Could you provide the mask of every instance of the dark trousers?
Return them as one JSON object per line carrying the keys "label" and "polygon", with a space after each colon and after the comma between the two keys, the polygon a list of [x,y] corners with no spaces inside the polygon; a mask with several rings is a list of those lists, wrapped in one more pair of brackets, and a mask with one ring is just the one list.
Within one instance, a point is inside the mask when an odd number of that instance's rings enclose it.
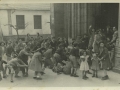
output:
{"label": "dark trousers", "polygon": [[[23,67],[19,68],[21,69],[23,76],[26,72],[24,67]],[[28,65],[28,62],[26,61],[22,61],[27,65]]]}

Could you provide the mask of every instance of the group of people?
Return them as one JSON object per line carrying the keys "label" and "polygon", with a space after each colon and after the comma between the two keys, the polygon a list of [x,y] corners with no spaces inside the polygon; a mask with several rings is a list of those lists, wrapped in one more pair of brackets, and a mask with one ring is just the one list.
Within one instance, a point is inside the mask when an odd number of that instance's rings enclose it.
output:
{"label": "group of people", "polygon": [[73,77],[80,77],[77,75],[77,71],[80,70],[82,71],[82,77],[84,80],[88,79],[87,74],[91,74],[90,70],[94,71],[92,77],[94,77],[98,78],[98,70],[104,70],[104,75],[101,80],[106,80],[109,78],[107,74],[107,70],[113,69],[114,65],[114,61],[115,43],[117,39],[118,35],[117,30],[114,26],[112,30],[109,27],[105,30],[96,30],[91,27],[89,29],[89,35],[86,34],[82,36],[83,37],[79,36],[75,39],[72,39],[72,45],[70,45],[70,44],[66,38],[58,37],[60,38],[50,37],[44,38],[37,33],[37,36],[34,38],[33,36],[32,38],[30,34],[27,34],[25,41],[22,41],[21,39],[14,41],[8,41],[7,43],[1,42],[0,47],[0,80],[2,80],[2,75],[4,77],[3,78],[7,78],[7,73],[11,75],[11,82],[13,82],[13,76],[15,72],[15,78],[18,78],[19,71],[22,71],[23,77],[28,77],[29,73],[28,71],[29,69],[34,71],[34,79],[41,80],[42,75],[45,74],[45,68],[48,68],[59,75],[59,74],[63,73],[69,75]]}

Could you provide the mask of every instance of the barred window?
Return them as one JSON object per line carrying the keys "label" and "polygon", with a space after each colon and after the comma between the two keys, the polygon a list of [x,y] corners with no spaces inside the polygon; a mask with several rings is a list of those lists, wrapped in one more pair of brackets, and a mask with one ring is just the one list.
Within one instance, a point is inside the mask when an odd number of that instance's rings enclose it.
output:
{"label": "barred window", "polygon": [[16,15],[16,24],[19,30],[20,29],[25,29],[25,24],[24,15]]}
{"label": "barred window", "polygon": [[42,16],[40,15],[34,15],[34,29],[42,29]]}

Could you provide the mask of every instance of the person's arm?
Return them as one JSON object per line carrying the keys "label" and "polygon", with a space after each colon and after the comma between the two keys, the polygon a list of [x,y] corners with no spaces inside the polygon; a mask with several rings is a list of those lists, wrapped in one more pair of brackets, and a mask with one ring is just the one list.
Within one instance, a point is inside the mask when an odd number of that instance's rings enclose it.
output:
{"label": "person's arm", "polygon": [[90,25],[88,29],[89,33],[89,35],[91,35],[92,29],[92,25]]}
{"label": "person's arm", "polygon": [[116,41],[118,37],[118,32],[116,32],[115,34],[114,32],[114,37],[112,39],[110,43],[111,44],[115,42],[116,42]]}
{"label": "person's arm", "polygon": [[25,52],[23,53],[28,56],[32,56],[33,54]]}
{"label": "person's arm", "polygon": [[[27,67],[29,65],[26,65],[21,59],[19,64],[19,62],[16,62],[17,66],[20,67]],[[21,64],[20,65],[20,63],[21,63]]]}
{"label": "person's arm", "polygon": [[105,47],[104,54],[101,59],[102,60],[103,60],[107,57],[108,51]]}

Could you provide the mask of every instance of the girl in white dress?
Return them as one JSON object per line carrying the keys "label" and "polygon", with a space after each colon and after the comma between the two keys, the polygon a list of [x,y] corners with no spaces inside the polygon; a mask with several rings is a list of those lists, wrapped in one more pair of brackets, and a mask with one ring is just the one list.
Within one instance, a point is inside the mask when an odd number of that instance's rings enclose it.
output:
{"label": "girl in white dress", "polygon": [[89,69],[88,62],[87,62],[89,57],[86,52],[87,51],[84,51],[82,56],[80,58],[81,62],[80,69],[82,72],[83,79],[87,79],[88,77],[87,78],[86,74]]}

